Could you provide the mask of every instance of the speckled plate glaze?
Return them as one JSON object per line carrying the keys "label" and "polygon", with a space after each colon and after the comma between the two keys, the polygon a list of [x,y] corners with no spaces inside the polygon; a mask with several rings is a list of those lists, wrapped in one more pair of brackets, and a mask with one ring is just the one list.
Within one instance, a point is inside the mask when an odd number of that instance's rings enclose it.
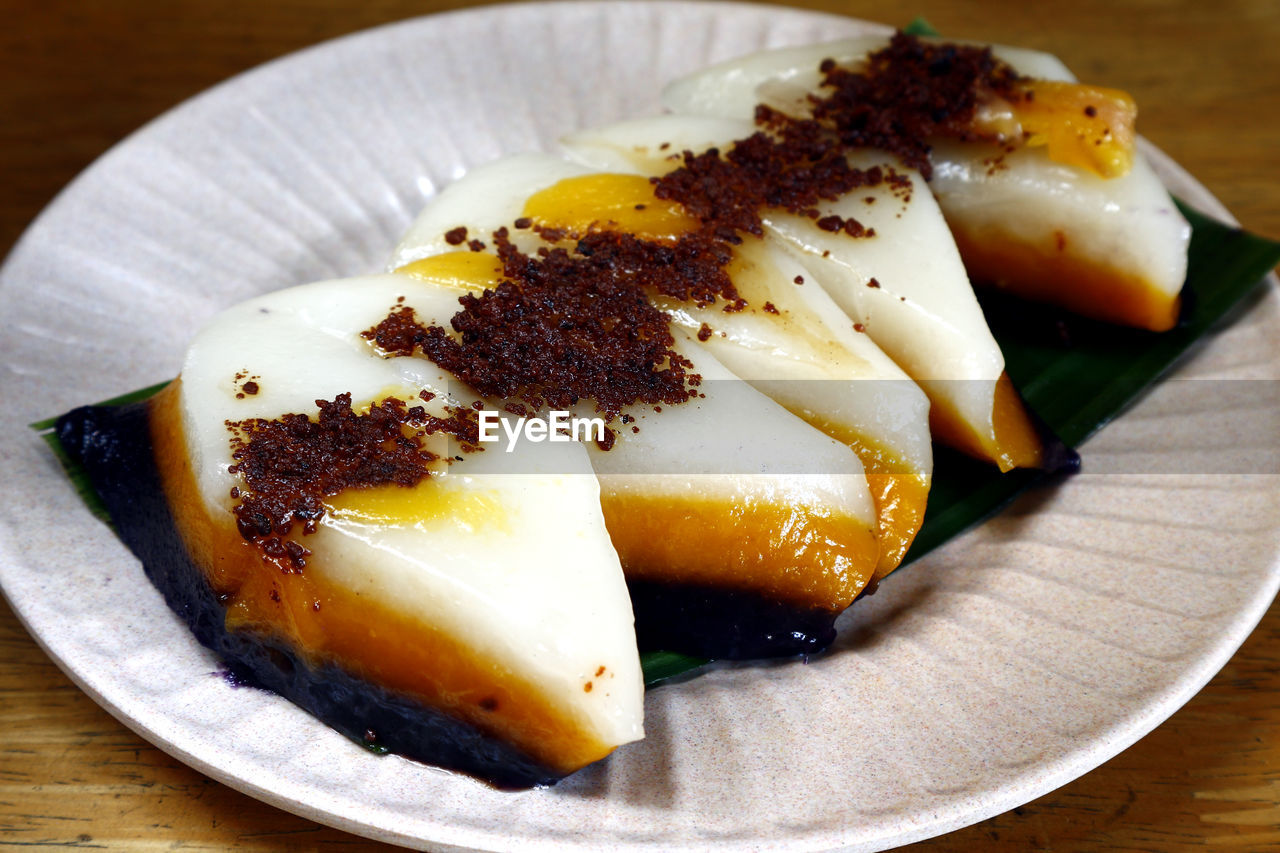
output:
{"label": "speckled plate glaze", "polygon": [[[762,6],[607,2],[494,7],[400,23],[321,45],[240,76],[181,106],[114,148],[51,204],[8,259],[0,281],[4,357],[2,455],[9,484],[0,497],[0,582],[25,625],[72,679],[125,724],[198,770],[282,808],[377,839],[436,849],[882,849],[960,827],[1025,802],[1089,770],[1141,737],[1189,698],[1222,666],[1262,615],[1280,583],[1280,476],[1250,473],[1259,441],[1276,441],[1276,430],[1251,436],[1236,426],[1256,415],[1155,393],[1084,447],[1088,472],[1055,489],[1027,496],[1002,516],[900,573],[846,614],[835,651],[808,664],[730,667],[649,693],[647,737],[550,790],[502,794],[462,777],[392,757],[374,757],[271,694],[228,686],[215,659],[192,640],[109,530],[88,514],[27,422],[173,376],[192,332],[218,309],[261,292],[306,281],[376,270],[425,198],[472,166],[509,152],[550,147],[567,130],[656,111],[661,84],[696,67],[758,48],[834,38],[872,28],[855,21]],[[1280,371],[1280,305],[1273,286],[1183,365],[1182,376],[1275,379]],[[1156,165],[1175,192],[1217,216],[1230,216],[1201,186],[1155,151]],[[1192,458],[1195,470],[1159,461]]]}

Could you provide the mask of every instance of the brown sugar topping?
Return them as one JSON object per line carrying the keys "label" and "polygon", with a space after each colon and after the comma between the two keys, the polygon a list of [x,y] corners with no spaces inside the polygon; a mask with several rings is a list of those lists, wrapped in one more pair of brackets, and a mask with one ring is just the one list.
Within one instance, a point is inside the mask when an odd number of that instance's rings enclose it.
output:
{"label": "brown sugar topping", "polygon": [[258,394],[261,389],[258,381],[262,377],[255,375],[251,376],[248,370],[244,369],[236,372],[233,378],[233,382],[236,387],[235,399],[241,399]]}
{"label": "brown sugar topping", "polygon": [[883,149],[898,155],[906,165],[918,169],[927,181],[931,176],[927,138],[943,136],[969,141],[997,141],[973,131],[974,116],[985,99],[996,96],[1015,101],[1022,98],[1018,85],[1023,79],[1011,67],[995,58],[990,48],[926,42],[898,31],[886,47],[869,55],[864,67],[844,68],[829,59],[822,63],[824,94],[810,96],[815,122],[832,130],[846,147]]}
{"label": "brown sugar topping", "polygon": [[391,484],[414,486],[428,475],[428,465],[438,457],[423,448],[423,436],[444,431],[466,441],[478,441],[474,416],[456,409],[443,419],[428,415],[423,408],[392,397],[370,406],[367,415],[352,411],[350,393],[342,393],[330,401],[316,400],[320,415],[314,420],[303,414],[286,414],[274,420],[256,419],[228,423],[234,463],[229,469],[243,483],[231,492],[240,501],[233,508],[241,536],[258,547],[286,571],[301,571],[309,551],[288,537],[299,523],[304,534],[314,533],[325,512],[324,499],[348,490]]}
{"label": "brown sugar topping", "polygon": [[364,336],[390,355],[422,354],[487,396],[518,399],[534,408],[566,408],[585,398],[595,402],[597,410],[614,417],[630,404],[680,403],[690,398],[699,379],[687,369],[692,365],[675,351],[668,317],[645,297],[647,287],[675,298],[707,303],[736,292],[720,267],[723,261],[708,247],[694,243],[670,245],[645,242],[625,233],[599,232],[582,237],[573,251],[560,247],[530,257],[512,245],[504,228],[493,235],[504,270],[504,280],[491,290],[461,297],[462,310],[451,319],[452,330],[421,324],[411,307],[400,305]]}
{"label": "brown sugar topping", "polygon": [[823,201],[834,202],[853,189],[888,184],[910,187],[910,179],[880,166],[865,170],[850,166],[842,142],[817,122],[793,119],[761,105],[757,110],[757,122],[766,128],[738,142],[725,154],[714,148],[697,155],[687,150],[681,157],[682,166],[654,180],[656,197],[677,201],[703,223],[703,232],[734,245],[741,242],[741,233],[763,236],[761,209],[774,208],[819,220],[819,226],[831,231],[845,230],[852,237],[874,236],[874,232],[853,220],[834,215],[823,217],[815,206]]}

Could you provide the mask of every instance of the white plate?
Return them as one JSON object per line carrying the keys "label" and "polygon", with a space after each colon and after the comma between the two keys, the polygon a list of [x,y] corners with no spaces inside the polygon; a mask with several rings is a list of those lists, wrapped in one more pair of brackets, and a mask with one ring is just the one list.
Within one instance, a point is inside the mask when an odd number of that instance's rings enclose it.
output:
{"label": "white plate", "polygon": [[[832,38],[866,29],[857,22],[797,11],[725,4],[574,3],[489,8],[405,22],[321,45],[234,79],[183,105],[118,145],[68,188],[31,227],[0,273],[0,312],[5,324],[1,451],[9,484],[0,500],[0,582],[23,622],[72,679],[130,728],[213,778],[298,814],[375,838],[404,844],[508,849],[742,847],[879,849],[951,830],[1025,802],[1095,767],[1164,720],[1220,668],[1262,615],[1279,584],[1280,478],[1265,475],[1089,474],[1024,500],[1003,516],[895,576],[845,617],[837,650],[808,665],[732,668],[650,692],[646,707],[649,737],[550,790],[511,794],[399,758],[371,756],[281,699],[213,677],[220,664],[194,642],[110,531],[86,512],[27,422],[170,377],[197,326],[220,308],[260,292],[305,281],[377,269],[425,197],[470,166],[511,151],[548,147],[566,130],[655,111],[660,84],[697,66],[762,47]],[[1242,471],[1239,440],[1215,428],[1238,414],[1151,398],[1084,448],[1091,470],[1122,469],[1157,446],[1166,459],[1191,451]],[[1184,366],[1183,375],[1276,378],[1278,301],[1271,290]],[[1177,193],[1221,217],[1227,212],[1184,172],[1159,156],[1157,165]]]}

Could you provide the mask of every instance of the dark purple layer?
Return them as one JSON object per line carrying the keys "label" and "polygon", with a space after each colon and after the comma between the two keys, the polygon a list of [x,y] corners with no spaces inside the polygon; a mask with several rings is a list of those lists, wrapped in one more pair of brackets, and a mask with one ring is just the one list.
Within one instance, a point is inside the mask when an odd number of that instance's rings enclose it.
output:
{"label": "dark purple layer", "polygon": [[716,659],[748,659],[812,654],[824,650],[836,637],[833,624],[839,613],[820,608],[807,608],[764,598],[749,592],[724,588],[629,580],[628,585],[634,610],[638,644],[641,651],[673,651]]}

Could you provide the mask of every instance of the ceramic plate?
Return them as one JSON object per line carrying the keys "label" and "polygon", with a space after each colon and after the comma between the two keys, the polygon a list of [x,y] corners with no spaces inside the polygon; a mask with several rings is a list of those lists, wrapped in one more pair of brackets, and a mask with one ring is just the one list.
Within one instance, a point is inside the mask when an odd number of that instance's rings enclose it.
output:
{"label": "ceramic plate", "polygon": [[[548,790],[501,794],[466,778],[392,757],[374,757],[272,694],[229,687],[109,530],[88,514],[27,422],[174,376],[192,332],[219,309],[264,291],[317,279],[377,270],[422,202],[473,165],[519,150],[548,149],[568,130],[656,111],[662,83],[696,67],[759,48],[853,35],[871,26],[812,13],[718,3],[571,3],[489,8],[410,21],[323,44],[237,77],[171,112],[118,145],[69,187],[31,227],[2,270],[0,312],[5,322],[2,451],[9,486],[0,498],[0,580],[20,619],[73,680],[129,727],[200,771],[287,810],[370,837],[415,846],[502,849],[744,847],[877,850],[956,828],[1023,803],[1095,767],[1164,720],[1220,668],[1263,614],[1278,585],[1279,477],[1255,475],[1241,434],[1221,427],[1249,414],[1154,394],[1083,448],[1090,471],[1053,490],[1028,496],[1007,513],[895,576],[844,616],[838,647],[812,663],[729,668],[650,692],[646,705],[648,738]],[[1274,379],[1280,362],[1277,301],[1271,289],[1184,365],[1182,375]],[[1214,215],[1229,217],[1206,191],[1165,158],[1152,155],[1173,190]],[[1194,457],[1194,470],[1151,463]]]}

